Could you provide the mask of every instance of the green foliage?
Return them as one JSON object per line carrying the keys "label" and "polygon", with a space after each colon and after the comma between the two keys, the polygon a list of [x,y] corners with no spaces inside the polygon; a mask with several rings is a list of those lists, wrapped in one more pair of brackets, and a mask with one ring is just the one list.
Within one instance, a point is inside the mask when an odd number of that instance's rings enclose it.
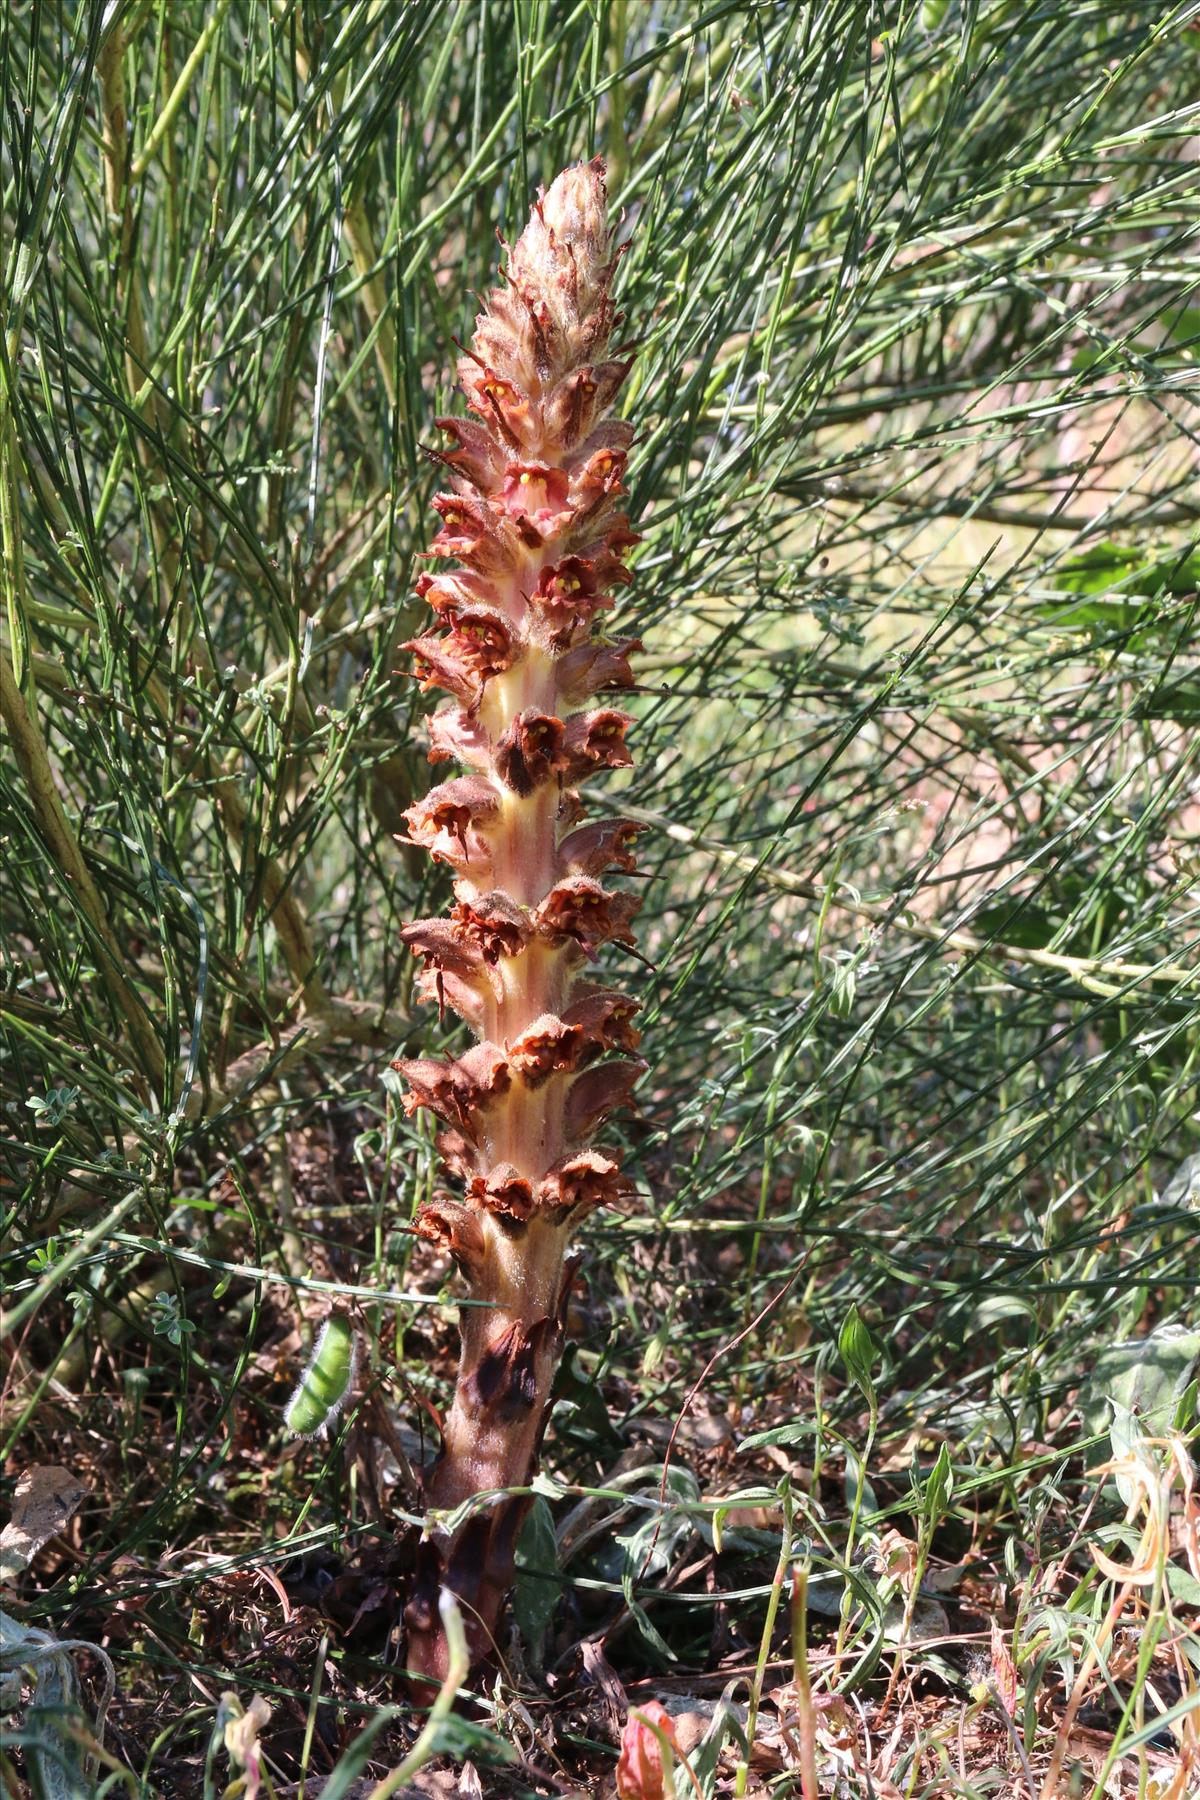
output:
{"label": "green foliage", "polygon": [[[978,1529],[1013,1593],[1075,1544],[1095,1457],[1098,1355],[1167,1325],[1195,1333],[1195,1202],[1165,1184],[1197,1144],[1197,654],[1195,118],[1200,42],[1185,5],[718,1],[708,6],[469,0],[389,6],[85,3],[8,8],[1,23],[0,473],[6,746],[0,768],[4,1066],[0,1168],[13,1365],[2,1440],[8,1468],[84,1457],[101,1491],[70,1575],[29,1590],[41,1618],[102,1636],[121,1580],[147,1621],[118,1652],[124,1686],[172,1695],[138,1743],[147,1779],[208,1743],[189,1670],[214,1694],[249,1654],[219,1606],[245,1569],[378,1548],[410,1501],[385,1482],[379,1507],[327,1443],[285,1451],[279,1403],[297,1374],[296,1303],[313,1292],[361,1300],[370,1382],[415,1435],[448,1372],[429,1358],[452,1287],[414,1255],[405,1224],[432,1181],[431,1147],[380,1077],[388,1057],[442,1035],[411,998],[399,927],[445,897],[393,837],[425,771],[419,694],[396,674],[437,475],[420,451],[452,397],[453,348],[539,180],[601,148],[630,237],[620,297],[640,347],[627,407],[642,431],[632,475],[638,578],[612,624],[645,640],[633,769],[610,802],[646,823],[642,995],[648,1073],[626,1132],[639,1206],[590,1225],[580,1340],[546,1452],[596,1536],[558,1544],[564,1629],[601,1631],[621,1670],[703,1663],[718,1638],[756,1655],[779,1551],[730,1526],[709,1588],[682,1579],[721,1494],[777,1482],[776,1451],[837,1506],[797,1505],[846,1688],[875,1679],[889,1599],[869,1561],[894,1523],[952,1567]],[[289,1777],[348,1740],[390,1690],[384,1651],[266,1663],[261,1673],[336,1734],[288,1750]],[[1077,1600],[1025,1611],[1027,1692],[1070,1663],[1107,1593],[1081,1557]],[[703,1367],[775,1303],[714,1365],[687,1423],[725,1422],[724,1465],[681,1429],[665,1518],[648,1562],[666,1434]],[[613,1466],[636,1445],[648,1452],[634,1499]],[[565,1651],[534,1608],[548,1671]],[[353,1769],[385,1767],[381,1734]],[[1130,1712],[1123,1742],[1154,1735]]]}
{"label": "green foliage", "polygon": [[848,1373],[857,1384],[873,1408],[875,1399],[873,1368],[878,1359],[878,1349],[856,1307],[852,1304],[843,1322],[838,1337],[839,1353]]}
{"label": "green foliage", "polygon": [[177,1296],[164,1291],[156,1295],[149,1314],[151,1327],[156,1336],[164,1337],[169,1343],[178,1348],[185,1337],[194,1331],[195,1325],[183,1316]]}
{"label": "green foliage", "polygon": [[536,1495],[516,1549],[517,1581],[513,1599],[513,1614],[517,1629],[535,1667],[540,1666],[542,1644],[560,1598],[560,1584],[553,1513],[545,1497]]}

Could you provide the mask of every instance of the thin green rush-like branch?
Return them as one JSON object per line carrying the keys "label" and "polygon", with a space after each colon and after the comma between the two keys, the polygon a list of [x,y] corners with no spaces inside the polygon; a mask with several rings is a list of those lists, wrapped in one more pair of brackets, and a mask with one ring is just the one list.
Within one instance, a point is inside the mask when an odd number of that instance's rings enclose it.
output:
{"label": "thin green rush-like branch", "polygon": [[[619,812],[720,863],[790,894],[852,914],[881,927],[893,928],[943,949],[990,961],[1001,960],[1068,974],[1087,991],[1111,999],[1147,982],[1164,982],[1185,990],[1200,982],[1200,970],[1166,961],[1155,964],[1134,963],[1119,959],[1089,958],[1016,944],[919,919],[903,906],[868,900],[777,867],[761,858],[734,850],[658,812],[623,800]],[[1126,985],[1116,987],[1102,977],[1113,977]]]}
{"label": "thin green rush-like branch", "polygon": [[[413,1290],[391,1290],[301,1276],[240,1261],[236,1262],[114,1229],[136,1198],[145,1198],[140,1188],[121,1211],[115,1211],[100,1225],[76,1241],[72,1248],[39,1283],[19,1281],[9,1285],[6,1292],[26,1294],[24,1317],[38,1309],[53,1290],[76,1269],[105,1259],[92,1256],[96,1244],[109,1237],[115,1245],[219,1274],[337,1299],[371,1301],[386,1307],[445,1307],[480,1304],[465,1298],[451,1300]],[[6,1318],[0,1337],[13,1328],[14,1321]]]}

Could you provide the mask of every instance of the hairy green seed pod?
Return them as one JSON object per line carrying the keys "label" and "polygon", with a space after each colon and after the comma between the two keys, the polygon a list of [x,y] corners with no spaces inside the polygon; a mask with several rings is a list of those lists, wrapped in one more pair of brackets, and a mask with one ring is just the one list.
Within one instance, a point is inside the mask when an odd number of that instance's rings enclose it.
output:
{"label": "hairy green seed pod", "polygon": [[356,1367],[356,1345],[351,1325],[345,1317],[335,1313],[325,1321],[308,1364],[284,1414],[285,1426],[292,1435],[310,1439],[335,1419],[351,1387]]}

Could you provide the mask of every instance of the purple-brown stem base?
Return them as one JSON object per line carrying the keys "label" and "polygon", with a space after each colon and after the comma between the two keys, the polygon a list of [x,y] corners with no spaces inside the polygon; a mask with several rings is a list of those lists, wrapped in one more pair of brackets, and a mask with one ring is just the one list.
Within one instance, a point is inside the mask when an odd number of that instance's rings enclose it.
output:
{"label": "purple-brown stem base", "polygon": [[[525,1320],[491,1306],[465,1309],[461,1360],[453,1403],[444,1425],[442,1450],[428,1477],[426,1499],[429,1510],[448,1513],[476,1494],[527,1488],[534,1470],[548,1415],[552,1384],[561,1358],[572,1269],[563,1270],[561,1236],[537,1233],[529,1247],[543,1267],[555,1258],[553,1310]],[[447,1587],[460,1605],[472,1669],[494,1665],[500,1656],[497,1634],[515,1578],[515,1551],[530,1505],[529,1494],[498,1492],[494,1500],[482,1504],[453,1534],[433,1528],[419,1546],[410,1597],[404,1613],[406,1669],[413,1696],[428,1703],[448,1673],[449,1653],[439,1608],[440,1591]],[[544,1283],[530,1280],[532,1290]]]}

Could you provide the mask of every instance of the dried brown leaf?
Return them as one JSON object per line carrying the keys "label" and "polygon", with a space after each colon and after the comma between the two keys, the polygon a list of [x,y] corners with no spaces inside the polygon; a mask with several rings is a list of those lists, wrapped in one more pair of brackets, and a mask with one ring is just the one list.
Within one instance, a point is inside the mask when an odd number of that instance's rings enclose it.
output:
{"label": "dried brown leaf", "polygon": [[61,1531],[89,1490],[87,1485],[69,1470],[53,1465],[31,1465],[19,1477],[15,1491],[12,1518],[0,1533],[0,1579],[11,1580],[27,1568],[44,1544]]}

